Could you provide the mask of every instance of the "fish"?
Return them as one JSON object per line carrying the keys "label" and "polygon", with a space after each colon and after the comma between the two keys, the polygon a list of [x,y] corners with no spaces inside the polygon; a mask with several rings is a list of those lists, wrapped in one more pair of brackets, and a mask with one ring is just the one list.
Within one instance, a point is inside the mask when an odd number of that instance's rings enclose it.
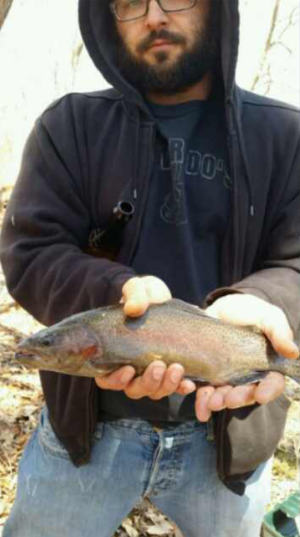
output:
{"label": "fish", "polygon": [[276,371],[295,379],[300,385],[300,359],[293,360],[285,358],[277,354],[268,339],[257,328],[236,326],[209,316],[203,309],[178,299],[171,299],[161,304],[151,305],[145,313],[139,317],[129,317],[124,314],[121,304],[103,307],[75,314],[27,338],[18,345],[14,358],[25,367],[84,377],[100,377],[114,371],[123,366],[130,365],[134,367],[137,375],[141,375],[152,361],[161,360],[168,366],[173,363],[179,363],[184,367],[185,377],[201,383],[214,386],[233,385],[256,382],[262,378],[270,371]]}

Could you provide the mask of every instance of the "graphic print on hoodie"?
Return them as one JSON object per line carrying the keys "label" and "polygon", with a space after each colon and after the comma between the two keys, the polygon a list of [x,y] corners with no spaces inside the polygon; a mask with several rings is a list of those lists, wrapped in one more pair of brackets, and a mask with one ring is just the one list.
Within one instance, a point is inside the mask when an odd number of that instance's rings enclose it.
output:
{"label": "graphic print on hoodie", "polygon": [[152,274],[164,280],[168,285],[174,297],[200,305],[208,294],[220,285],[220,254],[229,219],[230,195],[230,182],[226,142],[226,130],[222,102],[213,98],[207,101],[192,101],[184,104],[165,106],[149,103],[149,107],[155,118],[161,136],[157,135],[155,154],[155,168],[152,174],[149,193],[138,248],[132,263],[138,274]]}

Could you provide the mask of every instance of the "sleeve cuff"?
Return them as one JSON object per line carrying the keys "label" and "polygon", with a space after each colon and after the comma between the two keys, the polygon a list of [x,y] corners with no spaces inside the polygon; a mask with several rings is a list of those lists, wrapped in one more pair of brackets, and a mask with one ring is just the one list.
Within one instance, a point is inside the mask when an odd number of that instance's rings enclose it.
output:
{"label": "sleeve cuff", "polygon": [[107,305],[118,304],[121,299],[122,295],[122,288],[125,283],[130,279],[137,276],[136,271],[128,269],[127,271],[123,271],[116,274],[113,278],[108,280],[105,296],[105,302]]}
{"label": "sleeve cuff", "polygon": [[262,299],[268,302],[271,302],[270,297],[265,293],[259,289],[251,287],[244,286],[242,287],[224,287],[217,289],[209,294],[206,298],[203,307],[205,308],[211,305],[218,299],[224,296],[231,294],[250,294]]}

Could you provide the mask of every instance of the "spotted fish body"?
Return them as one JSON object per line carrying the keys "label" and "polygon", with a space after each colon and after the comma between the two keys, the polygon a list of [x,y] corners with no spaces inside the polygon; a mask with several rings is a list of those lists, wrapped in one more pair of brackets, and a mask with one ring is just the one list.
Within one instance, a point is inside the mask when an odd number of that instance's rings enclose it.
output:
{"label": "spotted fish body", "polygon": [[21,342],[17,348],[16,359],[23,364],[30,367],[78,376],[94,377],[109,373],[124,365],[132,365],[140,375],[153,360],[161,360],[167,365],[179,362],[184,368],[186,377],[216,386],[228,384],[234,385],[257,380],[270,371],[277,371],[293,378],[300,383],[300,360],[291,360],[278,356],[265,336],[254,329],[234,326],[208,316],[204,310],[179,300],[173,299],[160,305],[152,305],[145,314],[137,318],[126,317],[120,305],[100,308],[74,315],[49,328],[43,330]]}

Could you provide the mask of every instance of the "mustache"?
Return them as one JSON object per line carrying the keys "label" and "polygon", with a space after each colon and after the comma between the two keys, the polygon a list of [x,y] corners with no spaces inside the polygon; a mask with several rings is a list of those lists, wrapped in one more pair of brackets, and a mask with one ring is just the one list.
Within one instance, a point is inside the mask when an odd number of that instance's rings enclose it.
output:
{"label": "mustache", "polygon": [[163,29],[159,31],[153,31],[145,38],[141,41],[137,47],[137,52],[141,53],[146,52],[147,49],[152,46],[153,43],[158,39],[167,41],[168,43],[177,44],[186,44],[186,39],[182,36],[178,34]]}

